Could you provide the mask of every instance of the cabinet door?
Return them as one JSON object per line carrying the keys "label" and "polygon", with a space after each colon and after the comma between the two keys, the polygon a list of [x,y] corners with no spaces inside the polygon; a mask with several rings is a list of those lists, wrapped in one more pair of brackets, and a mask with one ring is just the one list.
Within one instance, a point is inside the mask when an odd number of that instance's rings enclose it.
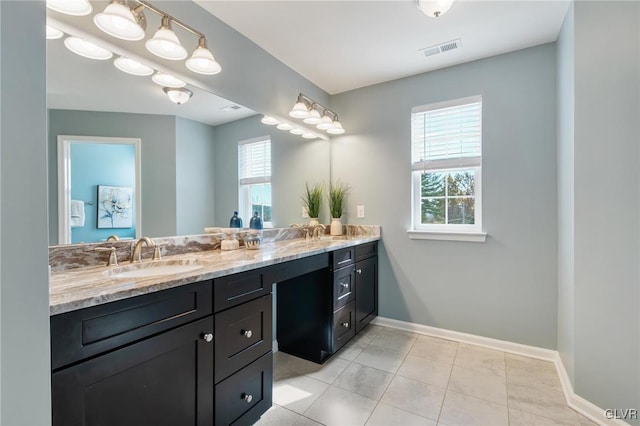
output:
{"label": "cabinet door", "polygon": [[213,316],[199,320],[57,372],[52,375],[52,410],[54,426],[114,426],[167,426],[212,425],[214,420],[213,411],[213,366],[214,344],[205,334],[213,333]]}
{"label": "cabinet door", "polygon": [[368,259],[361,261],[356,264],[355,278],[356,290],[356,333],[365,327],[373,318],[377,316],[378,310],[378,290],[377,286],[378,278],[378,272],[377,257],[373,257]]}

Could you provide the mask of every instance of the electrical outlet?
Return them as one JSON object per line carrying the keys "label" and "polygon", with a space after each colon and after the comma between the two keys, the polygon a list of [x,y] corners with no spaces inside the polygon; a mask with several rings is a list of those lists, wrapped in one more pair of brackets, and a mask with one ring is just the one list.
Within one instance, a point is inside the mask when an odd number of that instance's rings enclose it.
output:
{"label": "electrical outlet", "polygon": [[307,207],[302,207],[302,217],[305,218],[309,218],[308,211]]}
{"label": "electrical outlet", "polygon": [[357,208],[357,218],[364,218],[365,216],[365,210],[364,205],[358,205]]}

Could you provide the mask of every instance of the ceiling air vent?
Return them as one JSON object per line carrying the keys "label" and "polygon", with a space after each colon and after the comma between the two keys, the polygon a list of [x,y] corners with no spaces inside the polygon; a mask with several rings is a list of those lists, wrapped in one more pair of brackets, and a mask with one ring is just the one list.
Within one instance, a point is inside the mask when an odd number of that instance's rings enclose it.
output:
{"label": "ceiling air vent", "polygon": [[230,105],[228,106],[220,108],[224,111],[231,112],[236,111],[242,109],[242,107],[238,105]]}
{"label": "ceiling air vent", "polygon": [[453,50],[461,47],[461,39],[456,39],[451,41],[450,41],[433,46],[428,47],[420,50],[424,55],[426,57],[445,52]]}

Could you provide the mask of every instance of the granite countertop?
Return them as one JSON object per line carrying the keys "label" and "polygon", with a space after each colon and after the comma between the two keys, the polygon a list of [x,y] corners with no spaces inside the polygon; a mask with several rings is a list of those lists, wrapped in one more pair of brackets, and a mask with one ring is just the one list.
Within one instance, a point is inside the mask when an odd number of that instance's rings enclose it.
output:
{"label": "granite countertop", "polygon": [[[264,243],[259,250],[249,250],[245,248],[231,251],[216,250],[165,257],[159,261],[144,259],[142,265],[132,265],[127,261],[122,261],[119,267],[95,266],[51,273],[50,281],[50,315],[54,315],[179,286],[191,283],[215,278],[336,250],[360,244],[379,240],[380,236],[355,236],[345,239],[327,239],[315,240],[295,239]],[[140,277],[124,278],[109,276],[115,273],[130,270],[134,268],[147,268],[157,266],[158,261],[168,265],[193,265],[193,269],[182,273]]]}

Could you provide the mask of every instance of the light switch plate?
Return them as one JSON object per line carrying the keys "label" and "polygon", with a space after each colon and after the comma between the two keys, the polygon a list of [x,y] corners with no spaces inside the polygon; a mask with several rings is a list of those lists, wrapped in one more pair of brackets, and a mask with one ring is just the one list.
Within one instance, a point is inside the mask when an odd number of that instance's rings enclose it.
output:
{"label": "light switch plate", "polygon": [[365,214],[364,205],[358,205],[357,208],[357,218],[364,218],[365,216]]}

